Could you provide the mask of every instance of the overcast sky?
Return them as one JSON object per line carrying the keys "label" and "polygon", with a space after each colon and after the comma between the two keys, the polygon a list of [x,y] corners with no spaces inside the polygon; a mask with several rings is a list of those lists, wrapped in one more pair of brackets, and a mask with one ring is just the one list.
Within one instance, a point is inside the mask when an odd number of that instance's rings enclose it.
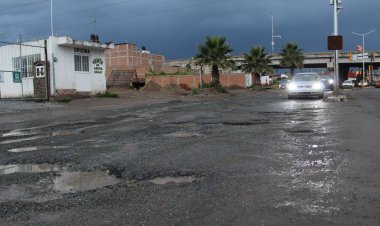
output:
{"label": "overcast sky", "polygon": [[[102,42],[113,42],[118,43],[127,41],[142,46],[155,53],[163,54],[168,59],[190,58],[196,54],[196,48],[204,39],[206,35],[215,36],[226,36],[228,42],[235,51],[233,55],[238,55],[248,51],[250,47],[260,45],[266,47],[268,53],[271,49],[271,11],[275,16],[275,29],[277,35],[281,35],[283,39],[276,39],[276,51],[279,52],[282,46],[287,42],[295,42],[306,52],[327,51],[326,37],[333,33],[333,8],[329,4],[329,0],[106,0],[53,0],[54,10],[54,35],[67,35],[79,40],[88,40],[91,33],[98,33]],[[45,38],[50,34],[50,0],[0,0],[0,40],[7,41],[16,41],[20,32],[24,40],[31,40]],[[361,44],[361,37],[352,35],[350,31],[365,33],[373,29],[378,29],[378,31],[366,37],[366,49],[373,50],[380,50],[380,0],[342,0],[344,8],[339,17],[340,23],[340,34],[344,35],[344,47],[346,51],[354,50],[357,44]],[[96,27],[94,22],[96,16]]]}

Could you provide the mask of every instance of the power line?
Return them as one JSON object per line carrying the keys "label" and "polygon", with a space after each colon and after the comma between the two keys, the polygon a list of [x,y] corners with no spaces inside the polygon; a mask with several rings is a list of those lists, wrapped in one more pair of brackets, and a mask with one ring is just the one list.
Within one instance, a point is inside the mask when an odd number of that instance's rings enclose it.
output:
{"label": "power line", "polygon": [[6,10],[22,7],[32,5],[41,3],[51,1],[49,0],[39,0],[41,1],[36,1],[27,3],[19,4],[11,5],[3,7],[1,7],[1,10]]}
{"label": "power line", "polygon": [[[118,5],[125,4],[138,1],[139,0],[130,0],[126,1],[122,1],[111,4],[107,4],[101,5],[96,7],[83,9],[70,12],[63,13],[54,15],[54,18],[66,15],[70,15],[80,13],[80,12],[91,11],[101,8],[112,7]],[[32,22],[41,21],[45,21],[46,19],[50,19],[50,17],[41,17],[36,19],[30,20],[25,20],[12,23],[4,24],[0,24],[1,28],[3,26],[10,26],[15,25]],[[43,0],[45,1],[47,0]]]}
{"label": "power line", "polygon": [[[210,2],[197,4],[189,5],[181,7],[172,8],[170,9],[153,12],[149,14],[150,13],[141,14],[137,15],[127,18],[127,20],[130,20],[141,17],[145,17],[151,15],[155,15],[164,13],[174,11],[182,10],[195,7],[205,6],[223,3],[227,2],[232,0],[220,0],[218,1]],[[97,20],[97,23],[102,23],[112,21],[125,19],[124,15],[123,17],[100,20]],[[23,35],[33,35],[39,34],[46,33],[49,31],[44,31],[42,32],[24,33]],[[65,30],[65,29],[78,27],[77,25],[72,26],[62,27],[61,27],[55,30]],[[79,26],[80,27],[87,26],[93,24],[93,20],[92,22],[83,24]],[[132,0],[128,2],[136,1],[138,0]],[[95,7],[97,8],[101,7],[100,5],[99,7]]]}

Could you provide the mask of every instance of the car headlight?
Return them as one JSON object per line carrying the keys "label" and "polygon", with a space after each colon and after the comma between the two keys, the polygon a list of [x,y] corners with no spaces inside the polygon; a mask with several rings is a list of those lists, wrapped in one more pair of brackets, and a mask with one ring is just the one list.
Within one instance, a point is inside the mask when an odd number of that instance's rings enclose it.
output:
{"label": "car headlight", "polygon": [[287,86],[290,91],[291,89],[291,91],[296,89],[296,85],[293,83],[291,83]]}
{"label": "car headlight", "polygon": [[331,86],[334,82],[334,80],[333,79],[329,79],[328,81]]}
{"label": "car headlight", "polygon": [[321,83],[316,83],[312,85],[312,87],[314,90],[318,90],[322,89],[322,87]]}

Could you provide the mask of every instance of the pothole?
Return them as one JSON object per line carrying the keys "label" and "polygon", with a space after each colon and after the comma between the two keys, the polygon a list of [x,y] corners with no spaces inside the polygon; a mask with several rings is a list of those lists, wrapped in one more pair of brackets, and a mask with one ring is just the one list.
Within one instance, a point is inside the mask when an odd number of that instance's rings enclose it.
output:
{"label": "pothole", "polygon": [[192,183],[198,180],[198,178],[191,176],[184,176],[180,177],[158,177],[147,181],[157,185],[164,185],[172,183],[177,184],[185,184]]}
{"label": "pothole", "polygon": [[286,131],[290,133],[296,133],[294,134],[301,133],[313,133],[314,131],[313,130],[305,129],[301,129],[297,130],[292,130]]}
{"label": "pothole", "polygon": [[64,171],[60,172],[61,176],[57,177],[54,181],[54,189],[62,193],[73,193],[101,188],[114,185],[120,182],[120,180],[110,175],[106,172],[99,171],[89,172],[77,172]]}
{"label": "pothole", "polygon": [[299,167],[315,167],[328,166],[332,164],[334,160],[325,158],[326,159],[320,160],[322,159],[316,160],[312,160],[300,161],[295,164]]}
{"label": "pothole", "polygon": [[14,132],[11,132],[7,134],[5,134],[2,136],[6,138],[13,137],[22,137],[24,136],[37,135],[35,136],[28,137],[16,139],[12,139],[1,141],[0,144],[7,144],[18,143],[26,141],[30,141],[40,139],[59,136],[64,136],[77,135],[81,133],[80,131],[63,130],[59,130],[57,131],[48,132],[43,133],[43,132],[39,134],[35,133]]}
{"label": "pothole", "polygon": [[59,169],[57,166],[49,164],[27,164],[25,165],[0,165],[0,175],[5,175],[17,173],[38,173],[49,172],[58,171]]}
{"label": "pothole", "polygon": [[68,193],[74,193],[84,191],[92,190],[105,187],[114,185],[122,181],[111,175],[107,172],[99,171],[84,172],[80,171],[70,171],[66,168],[61,168],[55,165],[47,164],[27,164],[25,165],[0,165],[0,175],[8,175],[18,173],[37,173],[56,172],[58,176],[56,176],[54,180],[53,185],[54,190],[63,194]]}
{"label": "pothole", "polygon": [[179,132],[175,132],[170,134],[163,135],[166,137],[175,138],[184,138],[197,137],[202,135],[198,133],[193,133],[180,131]]}
{"label": "pothole", "polygon": [[270,124],[270,121],[262,120],[254,120],[252,121],[235,121],[237,122],[232,121],[226,122],[222,122],[223,125],[234,126],[250,126],[257,125]]}
{"label": "pothole", "polygon": [[61,149],[70,148],[67,146],[43,146],[39,147],[29,147],[17,148],[8,150],[8,152],[15,153],[19,153],[28,152],[44,150]]}

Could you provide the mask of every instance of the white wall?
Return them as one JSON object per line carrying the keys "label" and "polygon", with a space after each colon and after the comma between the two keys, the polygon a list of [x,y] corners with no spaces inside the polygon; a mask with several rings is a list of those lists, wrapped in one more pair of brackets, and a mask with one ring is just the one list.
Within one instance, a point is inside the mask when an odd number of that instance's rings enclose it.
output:
{"label": "white wall", "polygon": [[[50,38],[49,42],[53,41],[54,51],[54,55],[58,61],[54,63],[55,71],[55,81],[56,89],[75,89],[79,92],[89,92],[93,94],[100,92],[106,92],[105,61],[105,48],[100,48],[88,46],[76,45],[60,44],[66,42],[67,37],[61,37],[59,38],[54,38],[54,40]],[[75,67],[74,54],[75,56],[74,48],[78,48],[84,48],[90,50],[89,59],[89,72],[76,72]],[[103,69],[101,74],[95,74],[94,69],[95,65],[91,62],[97,58],[101,59],[103,62]],[[48,55],[51,57],[51,54]]]}
{"label": "white wall", "polygon": [[[12,60],[13,59],[21,56],[25,56],[37,54],[41,54],[41,60],[44,60],[44,49],[38,48],[33,47],[21,46],[21,53],[20,50],[20,45],[9,45],[0,47],[0,71],[4,71],[4,81],[2,84],[0,81],[0,98],[17,98],[22,97],[23,92],[25,96],[29,96],[34,94],[33,79],[31,78],[23,78],[22,83],[13,83],[13,78],[12,71],[14,71]],[[25,44],[37,46],[42,46],[43,48],[44,42],[42,41],[36,41],[32,42],[25,43]]]}
{"label": "white wall", "polygon": [[[51,77],[50,81],[51,85],[51,95],[55,95],[57,89],[64,90],[75,90],[78,92],[89,92],[93,94],[106,91],[105,62],[104,45],[101,47],[88,42],[77,42],[68,37],[49,37],[48,42],[48,58],[49,62],[53,62],[52,53],[54,49],[54,55],[57,60],[54,64],[54,75],[52,64],[50,68]],[[25,96],[34,95],[33,78],[24,78],[22,86],[20,83],[13,83],[12,71],[14,70],[12,63],[12,58],[20,57],[20,49],[19,45],[9,45],[0,47],[0,71],[10,71],[8,72],[4,72],[4,82],[0,84],[0,98],[14,98],[21,97],[23,92]],[[90,72],[75,72],[74,51],[75,47],[90,49],[89,60]],[[21,55],[24,56],[36,54],[41,54],[41,60],[45,60],[44,49],[22,46],[21,51]],[[101,74],[94,73],[94,67],[93,60],[97,58],[101,59],[104,63],[101,66],[103,69]],[[43,47],[45,41],[43,40],[33,42],[23,43],[24,44],[39,46]]]}

